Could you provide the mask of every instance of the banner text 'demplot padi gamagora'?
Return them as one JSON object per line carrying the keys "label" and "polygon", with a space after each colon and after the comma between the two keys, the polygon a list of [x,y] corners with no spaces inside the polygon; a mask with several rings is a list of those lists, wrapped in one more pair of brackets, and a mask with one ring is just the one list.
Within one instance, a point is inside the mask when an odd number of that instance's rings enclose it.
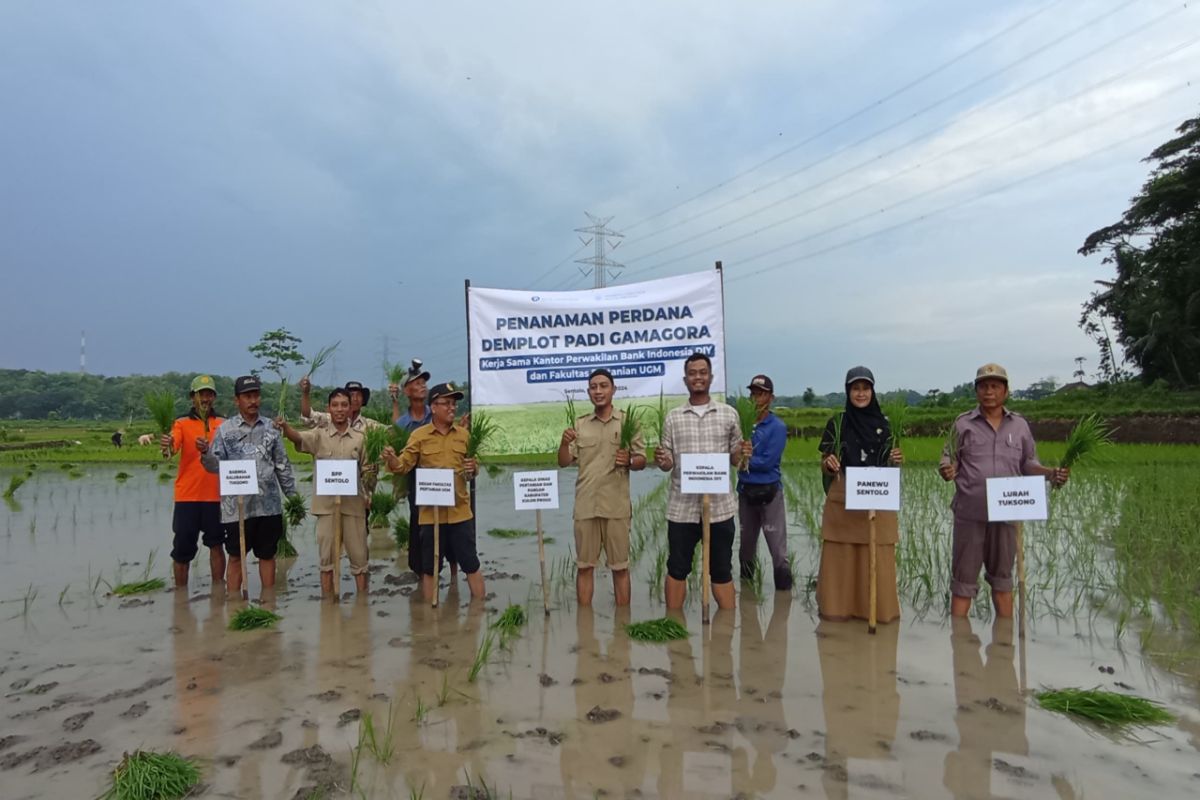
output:
{"label": "banner text 'demplot padi gamagora'", "polygon": [[468,304],[471,409],[486,411],[499,427],[487,449],[502,454],[556,451],[567,420],[567,397],[573,398],[579,416],[593,410],[587,395],[588,375],[597,368],[606,368],[616,380],[615,407],[642,406],[643,433],[649,446],[655,444],[651,421],[662,397],[668,408],[686,400],[682,364],[691,353],[700,351],[712,359],[714,396],[725,384],[722,276],[719,269],[644,282],[570,292],[546,292],[468,287]]}

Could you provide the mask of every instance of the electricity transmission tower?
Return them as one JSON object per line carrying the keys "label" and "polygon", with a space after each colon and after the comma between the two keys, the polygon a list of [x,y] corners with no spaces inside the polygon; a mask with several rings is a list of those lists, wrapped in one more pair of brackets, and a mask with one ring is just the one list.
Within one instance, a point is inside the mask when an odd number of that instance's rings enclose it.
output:
{"label": "electricity transmission tower", "polygon": [[580,235],[580,240],[584,246],[594,244],[594,254],[590,257],[575,261],[588,267],[580,267],[581,272],[586,275],[590,271],[594,277],[594,288],[605,288],[609,278],[616,278],[625,265],[608,258],[608,251],[616,249],[620,243],[607,241],[612,238],[623,238],[623,234],[610,230],[607,226],[613,217],[601,218],[585,212],[592,225],[574,230],[578,233],[590,235],[589,240]]}

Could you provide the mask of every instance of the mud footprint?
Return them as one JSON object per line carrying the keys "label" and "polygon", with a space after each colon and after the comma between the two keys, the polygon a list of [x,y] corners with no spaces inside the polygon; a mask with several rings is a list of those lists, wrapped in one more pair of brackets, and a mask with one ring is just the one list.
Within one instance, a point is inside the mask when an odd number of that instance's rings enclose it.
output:
{"label": "mud footprint", "polygon": [[128,719],[137,719],[144,715],[149,709],[148,703],[144,702],[137,702],[129,707],[127,710],[119,715],[121,718]]}
{"label": "mud footprint", "polygon": [[63,729],[70,732],[78,731],[95,714],[91,710],[73,715],[65,719],[62,724]]}

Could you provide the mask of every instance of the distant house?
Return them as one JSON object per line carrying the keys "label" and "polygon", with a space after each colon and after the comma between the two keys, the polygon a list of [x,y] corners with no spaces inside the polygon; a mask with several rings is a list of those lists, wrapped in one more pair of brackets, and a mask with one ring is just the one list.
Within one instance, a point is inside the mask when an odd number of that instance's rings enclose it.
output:
{"label": "distant house", "polygon": [[1082,381],[1076,381],[1065,384],[1058,389],[1055,394],[1059,394],[1077,390],[1091,388],[1090,385]]}

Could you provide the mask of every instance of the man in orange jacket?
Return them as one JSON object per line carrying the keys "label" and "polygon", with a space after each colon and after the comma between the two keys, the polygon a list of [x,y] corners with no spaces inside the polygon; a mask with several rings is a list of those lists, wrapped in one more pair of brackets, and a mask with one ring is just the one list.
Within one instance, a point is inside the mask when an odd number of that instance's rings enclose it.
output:
{"label": "man in orange jacket", "polygon": [[210,444],[222,420],[213,410],[216,397],[215,381],[209,375],[200,375],[192,381],[189,395],[192,405],[188,414],[177,419],[170,434],[161,436],[160,443],[165,455],[181,453],[175,485],[173,525],[174,539],[171,554],[176,589],[187,589],[190,564],[198,552],[198,541],[203,533],[203,543],[208,549],[213,584],[224,581],[226,562],[223,546],[225,538],[220,512],[219,476],[207,471],[201,464],[198,443]]}

